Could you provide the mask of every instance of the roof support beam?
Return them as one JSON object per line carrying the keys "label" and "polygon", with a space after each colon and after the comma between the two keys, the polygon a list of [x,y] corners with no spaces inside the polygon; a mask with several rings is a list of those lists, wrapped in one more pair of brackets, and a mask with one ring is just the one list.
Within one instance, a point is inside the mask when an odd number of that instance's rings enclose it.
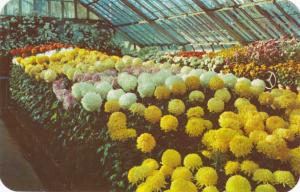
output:
{"label": "roof support beam", "polygon": [[206,6],[201,2],[197,0],[192,0],[196,5],[204,11],[207,15],[209,17],[213,20],[221,27],[225,29],[229,34],[230,35],[241,44],[244,45],[246,44],[245,40],[236,32],[223,21],[222,19],[215,15],[213,11],[208,10]]}
{"label": "roof support beam", "polygon": [[298,27],[300,28],[300,24],[292,17],[288,14],[287,13],[278,3],[276,0],[273,0],[273,3],[278,10],[292,23]]}
{"label": "roof support beam", "polygon": [[174,37],[172,37],[174,36],[162,27],[154,22],[150,19],[143,13],[127,0],[121,0],[122,2],[134,12],[142,18],[146,20],[149,24],[150,25],[155,29],[167,37],[169,37],[172,41],[176,43],[181,43]]}

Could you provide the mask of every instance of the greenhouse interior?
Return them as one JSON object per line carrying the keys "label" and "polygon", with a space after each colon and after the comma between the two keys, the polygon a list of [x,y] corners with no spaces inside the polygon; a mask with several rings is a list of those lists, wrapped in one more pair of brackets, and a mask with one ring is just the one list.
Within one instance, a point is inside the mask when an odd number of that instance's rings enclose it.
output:
{"label": "greenhouse interior", "polygon": [[0,0],[0,191],[88,191],[113,192],[300,192],[300,23],[299,0],[82,0]]}

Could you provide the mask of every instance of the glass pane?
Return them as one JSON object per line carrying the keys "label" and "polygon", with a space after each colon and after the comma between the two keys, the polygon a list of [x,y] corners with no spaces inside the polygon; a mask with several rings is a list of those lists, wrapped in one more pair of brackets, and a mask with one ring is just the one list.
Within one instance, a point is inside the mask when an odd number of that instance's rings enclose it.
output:
{"label": "glass pane", "polygon": [[75,14],[74,11],[75,13],[74,4],[73,2],[64,2],[64,18],[74,18],[75,16]]}
{"label": "glass pane", "polygon": [[90,19],[94,20],[98,20],[100,18],[96,15],[91,11],[90,11],[89,15]]}
{"label": "glass pane", "polygon": [[77,9],[78,13],[77,14],[79,19],[87,19],[87,11],[85,7],[80,4],[78,4],[78,8]]}
{"label": "glass pane", "polygon": [[19,15],[19,0],[11,0],[7,5],[7,14],[10,15]]}
{"label": "glass pane", "polygon": [[0,11],[0,15],[5,15],[5,7],[7,6],[4,6]]}
{"label": "glass pane", "polygon": [[61,5],[61,1],[51,1],[51,16],[56,17],[57,17],[61,18],[62,16],[62,11],[61,13],[62,8]]}
{"label": "glass pane", "polygon": [[[47,0],[38,0],[37,2],[36,0],[35,9],[38,15],[45,16],[49,15],[48,14],[48,4]],[[24,2],[24,1],[25,0],[21,1]],[[27,2],[29,1],[27,0],[26,0]]]}

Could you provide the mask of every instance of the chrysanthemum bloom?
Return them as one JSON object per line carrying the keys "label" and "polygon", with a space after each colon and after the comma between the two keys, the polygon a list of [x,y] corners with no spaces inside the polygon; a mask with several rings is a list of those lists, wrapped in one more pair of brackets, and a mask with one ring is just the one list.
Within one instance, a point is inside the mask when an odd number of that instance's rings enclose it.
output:
{"label": "chrysanthemum bloom", "polygon": [[142,166],[147,166],[152,170],[157,170],[159,168],[159,164],[158,163],[155,159],[149,158],[146,159],[142,162]]}
{"label": "chrysanthemum bloom", "polygon": [[255,115],[250,118],[247,118],[246,122],[244,126],[244,129],[247,135],[249,135],[252,131],[256,131],[258,130],[263,131],[265,127],[264,124],[263,120],[260,115]]}
{"label": "chrysanthemum bloom", "polygon": [[189,91],[190,89],[190,91],[198,89],[200,86],[200,79],[196,76],[189,76],[185,79],[185,83]]}
{"label": "chrysanthemum bloom", "polygon": [[258,185],[255,189],[255,192],[277,192],[276,188],[273,186],[269,184],[262,184]]}
{"label": "chrysanthemum bloom", "polygon": [[250,140],[255,144],[256,144],[260,141],[265,139],[268,135],[267,132],[260,130],[255,130],[253,131],[249,134],[249,136]]}
{"label": "chrysanthemum bloom", "polygon": [[291,149],[289,152],[289,161],[293,171],[297,174],[299,175],[300,173],[300,147],[296,147],[298,148]]}
{"label": "chrysanthemum bloom", "polygon": [[91,92],[90,92],[86,94],[85,94],[81,100],[82,107],[86,110],[91,112],[99,110],[102,104],[102,100],[101,96],[95,93]]}
{"label": "chrysanthemum bloom", "polygon": [[175,95],[177,95],[181,96],[185,94],[187,90],[186,84],[183,82],[177,82],[173,84],[171,88],[171,92]]}
{"label": "chrysanthemum bloom", "polygon": [[197,107],[193,107],[189,108],[187,112],[187,116],[188,118],[195,117],[202,117],[204,115],[204,111],[202,107],[198,106]]}
{"label": "chrysanthemum bloom", "polygon": [[286,185],[290,187],[291,188],[293,188],[295,185],[296,184],[295,179],[293,175],[290,171],[286,171],[278,170],[273,173],[275,179],[275,183],[280,184],[281,184],[285,187]]}
{"label": "chrysanthemum bloom", "polygon": [[178,121],[176,117],[172,115],[167,115],[163,116],[160,120],[160,124],[161,130],[163,130],[165,132],[176,131],[178,126]]}
{"label": "chrysanthemum bloom", "polygon": [[213,90],[215,90],[222,89],[224,86],[224,82],[220,77],[216,76],[215,76],[211,78],[209,82],[209,88]]}
{"label": "chrysanthemum bloom", "polygon": [[269,183],[273,183],[275,181],[274,176],[272,172],[270,170],[266,169],[265,169],[260,168],[256,170],[253,174],[253,181],[255,181],[259,183],[265,183],[263,184]]}
{"label": "chrysanthemum bloom", "polygon": [[197,185],[201,187],[206,186],[212,186],[216,185],[218,178],[218,177],[217,173],[215,169],[211,167],[203,167],[199,169],[198,170],[195,176],[195,179],[197,183]]}
{"label": "chrysanthemum bloom", "polygon": [[143,180],[150,175],[154,171],[149,168],[150,167],[144,166],[146,167],[142,166],[137,166],[133,167],[129,170],[128,175],[128,179],[129,183],[133,184],[137,184],[139,182]]}
{"label": "chrysanthemum bloom", "polygon": [[120,112],[115,112],[110,115],[109,120],[107,124],[109,130],[114,131],[112,130],[117,130],[121,129],[126,128],[127,120],[126,115],[124,113]]}
{"label": "chrysanthemum bloom", "polygon": [[113,89],[109,91],[107,95],[107,100],[119,100],[120,97],[126,93],[121,89],[119,89],[113,90]]}
{"label": "chrysanthemum bloom", "polygon": [[286,161],[288,159],[288,155],[289,149],[285,140],[275,135],[268,135],[265,139],[258,142],[256,148],[258,152],[262,153],[268,157],[272,159],[278,159],[282,161]]}
{"label": "chrysanthemum bloom", "polygon": [[222,113],[219,117],[219,125],[224,128],[230,128],[236,130],[240,130],[240,129],[243,125],[238,114],[235,113],[230,111],[226,111]]}
{"label": "chrysanthemum bloom", "polygon": [[149,186],[151,185],[145,182],[140,184],[137,186],[137,187],[135,192],[150,192],[154,191],[154,190],[153,186]]}
{"label": "chrysanthemum bloom", "polygon": [[120,142],[126,141],[130,139],[134,138],[138,135],[136,135],[136,130],[131,128],[122,128],[124,129],[114,130],[109,130],[109,132],[110,136],[113,141],[122,141]]}
{"label": "chrysanthemum bloom", "polygon": [[265,112],[258,112],[261,117],[263,120],[264,122],[268,117],[269,119],[269,114]]}
{"label": "chrysanthemum bloom", "polygon": [[182,179],[178,179],[174,181],[172,181],[170,189],[170,191],[175,192],[182,192],[186,191],[191,192],[196,192],[198,191],[196,186],[190,181],[189,181]]}
{"label": "chrysanthemum bloom", "polygon": [[127,93],[123,95],[119,98],[119,103],[122,108],[125,109],[129,109],[132,104],[136,103],[137,99],[137,96],[133,93]]}
{"label": "chrysanthemum bloom", "polygon": [[286,128],[288,124],[280,117],[278,116],[270,116],[266,121],[266,127],[268,131],[272,133],[275,130],[279,128]]}
{"label": "chrysanthemum bloom", "polygon": [[219,89],[215,92],[214,97],[219,99],[225,102],[225,103],[229,102],[230,98],[231,100],[231,95],[227,88],[222,88],[224,89]]}
{"label": "chrysanthemum bloom", "polygon": [[234,103],[234,106],[238,109],[245,105],[250,104],[251,104],[249,100],[245,98],[237,98]]}
{"label": "chrysanthemum bloom", "polygon": [[192,137],[196,137],[201,135],[205,129],[205,127],[204,120],[201,118],[193,117],[189,119],[186,125],[185,131],[188,135]]}
{"label": "chrysanthemum bloom", "polygon": [[148,153],[152,151],[156,144],[155,138],[150,134],[148,133],[144,133],[140,135],[137,139],[137,149],[138,149],[144,153]]}
{"label": "chrysanthemum bloom", "polygon": [[189,102],[203,102],[205,100],[205,96],[202,91],[197,90],[193,90],[195,91],[190,92],[189,97]]}
{"label": "chrysanthemum bloom", "polygon": [[209,120],[204,120],[204,125],[206,129],[212,129],[213,127],[213,123]]}
{"label": "chrysanthemum bloom", "polygon": [[174,170],[174,168],[166,165],[162,165],[160,169],[159,170],[161,173],[165,175],[165,177],[172,175],[172,174]]}
{"label": "chrysanthemum bloom", "polygon": [[156,87],[156,88],[154,92],[154,95],[156,99],[160,100],[169,99],[171,93],[169,89],[165,86],[160,86]]}
{"label": "chrysanthemum bloom", "polygon": [[150,186],[153,190],[154,191],[159,191],[163,188],[165,187],[166,183],[164,175],[158,171],[154,171],[152,175],[148,176],[145,183]]}
{"label": "chrysanthemum bloom", "polygon": [[[216,130],[215,134],[211,134],[210,138],[208,141],[208,143],[203,143],[206,145],[210,147],[215,151],[227,152],[229,149],[229,144],[230,142],[235,136],[240,134],[240,132],[229,128],[221,128],[217,130]],[[202,143],[203,142],[206,136],[205,135],[202,139]]]}
{"label": "chrysanthemum bloom", "polygon": [[191,181],[193,176],[192,172],[187,168],[185,167],[179,167],[175,168],[175,169],[172,174],[172,178],[171,176],[172,181],[175,181],[177,179],[183,179],[189,181]]}
{"label": "chrysanthemum bloom", "polygon": [[172,99],[168,104],[168,111],[176,116],[178,116],[184,113],[185,111],[185,105],[183,101],[179,99]]}
{"label": "chrysanthemum bloom", "polygon": [[273,130],[273,135],[275,135],[288,141],[293,141],[295,139],[295,135],[296,135],[295,131],[290,128],[288,129],[283,128],[280,128],[276,129],[274,132]]}
{"label": "chrysanthemum bloom", "polygon": [[247,155],[252,151],[253,145],[251,140],[247,137],[241,135],[237,135],[231,140],[229,146],[230,144],[230,151],[237,157],[242,157]]}
{"label": "chrysanthemum bloom", "polygon": [[212,157],[212,152],[207,150],[202,150],[201,153],[203,156],[209,159],[213,158]]}
{"label": "chrysanthemum bloom", "polygon": [[154,124],[160,121],[162,115],[162,111],[156,106],[152,105],[150,106],[149,106],[145,109],[144,114],[144,118],[151,123]]}
{"label": "chrysanthemum bloom", "polygon": [[180,165],[181,163],[181,156],[179,152],[173,149],[167,149],[162,155],[162,165],[168,166],[174,168]]}
{"label": "chrysanthemum bloom", "polygon": [[238,81],[235,85],[234,89],[235,91],[239,96],[248,98],[252,96],[252,93],[250,87],[251,89],[251,85],[243,81]]}
{"label": "chrysanthemum bloom", "polygon": [[129,109],[132,114],[135,114],[140,116],[144,116],[144,112],[146,108],[145,107],[142,103],[134,103],[134,105],[133,103]]}
{"label": "chrysanthemum bloom", "polygon": [[245,174],[249,176],[251,176],[258,168],[259,170],[259,165],[253,161],[248,160],[244,160],[241,164],[240,166],[240,170]]}
{"label": "chrysanthemum bloom", "polygon": [[120,110],[120,106],[118,101],[116,100],[109,100],[111,101],[107,101],[104,106],[104,111],[107,113],[111,113],[116,112]]}
{"label": "chrysanthemum bloom", "polygon": [[201,157],[197,154],[193,153],[186,155],[184,159],[184,162],[183,163],[185,167],[192,171],[194,171],[198,169],[203,165]]}
{"label": "chrysanthemum bloom", "polygon": [[273,97],[271,93],[269,92],[264,92],[260,94],[258,98],[259,103],[262,105],[272,105],[274,97],[273,99]]}
{"label": "chrysanthemum bloom", "polygon": [[208,100],[207,106],[209,111],[213,113],[219,113],[223,111],[224,111],[224,102],[221,100],[217,98],[212,98]]}
{"label": "chrysanthemum bloom", "polygon": [[209,186],[205,187],[202,191],[203,192],[219,192],[219,190],[214,186]]}
{"label": "chrysanthemum bloom", "polygon": [[235,161],[227,161],[227,162],[224,168],[226,176],[227,175],[231,175],[236,174],[239,170],[240,165],[239,162]]}
{"label": "chrysanthemum bloom", "polygon": [[229,178],[226,183],[226,192],[251,192],[251,187],[250,183],[245,177],[238,175],[234,175]]}

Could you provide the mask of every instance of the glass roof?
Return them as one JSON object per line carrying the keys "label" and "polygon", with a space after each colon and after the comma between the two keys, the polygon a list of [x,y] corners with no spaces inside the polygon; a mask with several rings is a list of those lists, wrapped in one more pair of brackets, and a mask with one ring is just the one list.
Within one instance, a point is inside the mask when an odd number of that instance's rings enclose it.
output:
{"label": "glass roof", "polygon": [[300,14],[298,9],[292,3],[285,0],[278,0],[274,1],[266,0],[80,0],[81,3],[93,9],[98,15],[112,23],[119,32],[123,34],[126,39],[141,46],[158,45],[170,45],[174,44],[181,45],[187,45],[204,46],[213,45],[217,47],[233,44],[243,44],[257,40],[276,38],[287,35],[300,37]]}

